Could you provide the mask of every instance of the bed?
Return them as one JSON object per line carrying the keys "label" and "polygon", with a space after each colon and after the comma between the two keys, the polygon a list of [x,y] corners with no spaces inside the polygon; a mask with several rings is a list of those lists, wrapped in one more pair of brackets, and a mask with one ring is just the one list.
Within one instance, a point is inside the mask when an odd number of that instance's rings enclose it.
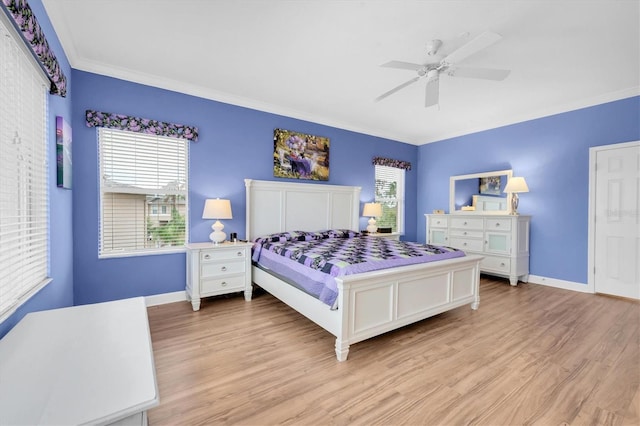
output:
{"label": "bed", "polygon": [[[338,361],[345,361],[348,356],[350,345],[458,307],[469,304],[473,310],[479,307],[479,264],[482,256],[469,255],[429,263],[408,265],[335,277],[338,292],[336,300],[337,309],[291,285],[281,278],[254,264],[252,268],[252,279],[254,283],[326,330],[336,337],[335,351]],[[251,241],[266,235],[299,230],[311,231],[334,229],[359,230],[360,187],[335,185],[266,181],[245,179],[246,199],[246,236]]]}

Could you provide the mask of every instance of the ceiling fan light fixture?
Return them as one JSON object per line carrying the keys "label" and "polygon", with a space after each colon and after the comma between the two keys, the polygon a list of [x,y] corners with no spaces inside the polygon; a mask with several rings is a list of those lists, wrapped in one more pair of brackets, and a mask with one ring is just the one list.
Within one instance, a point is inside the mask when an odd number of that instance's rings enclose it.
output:
{"label": "ceiling fan light fixture", "polygon": [[432,69],[428,71],[427,76],[430,79],[436,78],[438,75],[439,71],[436,69]]}
{"label": "ceiling fan light fixture", "polygon": [[427,44],[427,55],[429,56],[435,56],[442,45],[442,41],[438,39],[434,39]]}

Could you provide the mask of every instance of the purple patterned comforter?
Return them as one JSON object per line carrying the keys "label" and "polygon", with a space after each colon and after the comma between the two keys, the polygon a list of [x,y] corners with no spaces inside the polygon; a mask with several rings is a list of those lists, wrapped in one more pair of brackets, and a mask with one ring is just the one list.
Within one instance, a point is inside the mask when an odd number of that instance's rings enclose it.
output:
{"label": "purple patterned comforter", "polygon": [[307,232],[297,231],[273,234],[256,239],[253,249],[253,261],[264,267],[295,281],[303,290],[334,308],[338,293],[335,277],[400,266],[460,257],[466,255],[462,251],[449,247],[429,245],[361,235],[357,232],[346,230],[331,230],[318,232]]}

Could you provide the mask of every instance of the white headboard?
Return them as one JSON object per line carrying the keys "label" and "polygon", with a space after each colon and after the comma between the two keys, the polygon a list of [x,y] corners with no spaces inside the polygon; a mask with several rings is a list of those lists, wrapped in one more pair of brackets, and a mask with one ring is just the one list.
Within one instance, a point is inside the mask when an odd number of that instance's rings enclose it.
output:
{"label": "white headboard", "polygon": [[358,230],[359,225],[360,192],[362,187],[319,184],[265,181],[245,179],[246,195],[246,237],[251,241],[260,236],[272,233],[297,230],[314,231],[329,229],[347,229]]}

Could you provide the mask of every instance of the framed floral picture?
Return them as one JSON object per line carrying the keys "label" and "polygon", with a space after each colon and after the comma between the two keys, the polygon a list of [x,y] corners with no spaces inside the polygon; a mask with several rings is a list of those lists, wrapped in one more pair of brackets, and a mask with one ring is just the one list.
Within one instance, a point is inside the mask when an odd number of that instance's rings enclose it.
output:
{"label": "framed floral picture", "polygon": [[330,142],[329,138],[301,133],[282,129],[274,129],[274,142],[273,163],[274,177],[300,179],[324,181],[329,181],[329,160]]}

